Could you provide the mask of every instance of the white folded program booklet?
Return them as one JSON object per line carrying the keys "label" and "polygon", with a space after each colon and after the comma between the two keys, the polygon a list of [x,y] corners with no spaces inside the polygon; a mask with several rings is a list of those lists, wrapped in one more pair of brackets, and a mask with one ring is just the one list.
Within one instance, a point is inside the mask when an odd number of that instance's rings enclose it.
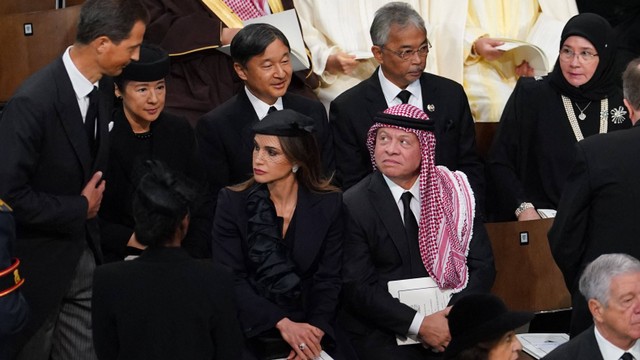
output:
{"label": "white folded program booklet", "polygon": [[536,359],[540,359],[560,345],[568,341],[569,341],[569,335],[565,333],[526,333],[516,335],[523,347],[523,351],[530,355]]}
{"label": "white folded program booklet", "polygon": [[[291,53],[291,64],[294,71],[309,69],[310,65],[299,24],[297,18],[297,14],[294,9],[285,11],[247,20],[242,24],[247,25],[257,23],[265,23],[274,26],[283,32],[289,42]],[[224,45],[216,49],[230,56],[230,45]]]}
{"label": "white folded program booklet", "polygon": [[[430,277],[417,278],[391,281],[388,282],[388,290],[391,295],[396,298],[402,303],[411,307],[426,316],[442,310],[446,308],[453,294],[452,290],[443,290],[439,289],[435,281]],[[409,337],[397,336],[397,341],[398,345],[410,345],[419,343],[419,340]]]}

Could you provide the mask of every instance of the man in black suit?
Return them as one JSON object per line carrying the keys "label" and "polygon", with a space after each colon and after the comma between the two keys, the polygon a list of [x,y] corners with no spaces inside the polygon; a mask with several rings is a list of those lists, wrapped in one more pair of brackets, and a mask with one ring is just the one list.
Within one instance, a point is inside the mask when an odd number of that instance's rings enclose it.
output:
{"label": "man in black suit", "polygon": [[424,21],[414,9],[404,3],[389,3],[377,11],[370,30],[373,46],[372,51],[380,66],[371,77],[337,97],[330,105],[330,122],[333,132],[335,147],[337,183],[346,190],[373,171],[365,142],[368,129],[372,125],[375,114],[391,106],[402,103],[409,103],[423,110],[435,121],[436,151],[436,163],[466,173],[479,201],[478,209],[482,209],[484,180],[483,166],[475,151],[475,130],[467,98],[462,86],[448,79],[424,72],[430,45],[428,40]]}
{"label": "man in black suit", "polygon": [[222,187],[239,183],[249,179],[252,174],[251,156],[253,147],[253,137],[252,126],[263,118],[270,112],[285,108],[294,110],[310,117],[315,121],[315,136],[321,152],[322,165],[326,175],[330,176],[334,167],[333,152],[331,134],[323,105],[319,102],[288,92],[292,74],[290,47],[287,39],[281,31],[269,24],[252,24],[239,31],[231,42],[231,55],[234,61],[234,68],[239,77],[244,81],[245,88],[232,98],[208,113],[199,121],[196,130],[201,154],[209,179],[212,195],[217,199],[218,192]]}
{"label": "man in black suit", "polygon": [[105,185],[101,178],[107,162],[108,146],[108,129],[113,99],[113,83],[107,76],[118,75],[131,60],[137,59],[147,20],[147,12],[138,0],[87,0],[81,10],[75,43],[59,58],[26,80],[5,107],[0,123],[0,152],[3,165],[0,169],[0,196],[13,207],[17,225],[16,255],[23,261],[22,272],[27,281],[22,289],[33,313],[24,331],[12,342],[20,359],[94,359],[90,319],[92,272],[101,261],[98,225],[96,219]]}
{"label": "man in black suit", "polygon": [[640,339],[640,260],[626,254],[617,253],[602,255],[588,265],[580,278],[579,283],[580,292],[588,299],[588,307],[593,319],[592,324],[583,332],[547,355],[543,359],[552,360],[563,360],[586,359],[592,360],[615,359],[629,360],[640,359],[640,343],[636,340]]}
{"label": "man in black suit", "polygon": [[[475,205],[471,188],[463,173],[434,166],[435,148],[434,123],[419,109],[406,103],[392,107],[377,115],[368,134],[367,142],[370,147],[372,161],[378,169],[345,192],[344,201],[350,215],[345,235],[343,270],[345,309],[341,321],[361,359],[424,359],[444,350],[450,339],[447,321],[448,307],[428,315],[398,301],[386,290],[390,281],[429,277],[442,289],[453,289],[459,292],[450,300],[449,305],[461,294],[490,291],[495,275],[492,251],[483,223],[474,218]],[[397,346],[396,336],[413,338],[423,344]]]}
{"label": "man in black suit", "polygon": [[[635,215],[640,199],[640,193],[636,190],[640,172],[640,127],[638,123],[640,116],[640,59],[636,59],[629,64],[623,75],[624,102],[627,108],[631,121],[634,125],[631,129],[592,137],[576,143],[576,157],[562,194],[554,224],[549,232],[549,241],[552,254],[564,277],[566,285],[572,295],[572,303],[571,336],[576,336],[591,325],[591,319],[585,298],[580,293],[578,286],[579,277],[586,265],[600,255],[614,252],[625,253],[640,259],[640,248],[637,237],[640,232],[640,223]],[[611,110],[611,114],[626,115],[626,111],[621,107]]]}

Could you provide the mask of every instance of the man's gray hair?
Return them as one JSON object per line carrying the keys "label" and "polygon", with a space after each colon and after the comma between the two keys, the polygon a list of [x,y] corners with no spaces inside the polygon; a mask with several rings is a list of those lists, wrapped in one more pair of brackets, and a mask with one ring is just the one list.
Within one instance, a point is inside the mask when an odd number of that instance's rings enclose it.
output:
{"label": "man's gray hair", "polygon": [[608,307],[610,285],[614,277],[627,274],[636,273],[640,273],[640,261],[637,259],[627,254],[617,253],[612,254],[605,254],[600,256],[589,264],[588,264],[580,278],[579,283],[579,290],[587,300],[594,299]]}
{"label": "man's gray hair", "polygon": [[421,30],[426,34],[427,33],[424,20],[409,4],[398,2],[392,2],[383,6],[376,11],[375,16],[370,29],[370,34],[373,44],[377,46],[383,46],[387,42],[389,33],[392,26],[396,25],[404,28],[411,25],[416,27]]}
{"label": "man's gray hair", "polygon": [[636,58],[629,63],[627,67],[622,76],[623,84],[623,90],[624,96],[630,104],[635,110],[640,110],[640,58]]}

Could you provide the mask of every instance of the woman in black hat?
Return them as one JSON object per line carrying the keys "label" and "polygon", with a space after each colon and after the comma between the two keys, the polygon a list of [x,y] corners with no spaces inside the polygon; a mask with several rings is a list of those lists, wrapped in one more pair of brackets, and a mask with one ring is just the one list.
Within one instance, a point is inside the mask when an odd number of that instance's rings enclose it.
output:
{"label": "woman in black hat", "polygon": [[531,321],[534,313],[524,312],[512,312],[508,310],[502,300],[493,294],[471,294],[459,299],[449,313],[448,320],[451,340],[444,354],[444,359],[467,360],[516,360],[522,348],[521,344],[515,335],[515,330]]}
{"label": "woman in black hat", "polygon": [[305,359],[316,358],[323,349],[338,360],[334,322],[341,285],[343,218],[342,194],[321,177],[320,156],[312,133],[314,120],[292,110],[285,109],[271,113],[254,126],[253,177],[247,182],[220,190],[213,229],[213,256],[215,260],[231,268],[235,275],[235,286],[240,322],[247,340],[246,359],[271,359],[287,357]]}
{"label": "woman in black hat", "polygon": [[112,263],[98,267],[94,275],[92,308],[93,330],[95,348],[99,359],[240,359],[244,340],[237,320],[231,276],[220,266],[207,261],[194,260],[180,246],[189,229],[193,203],[199,194],[193,184],[158,161],[149,161],[143,167],[147,172],[141,179],[132,199],[136,236],[139,242],[148,248],[134,261]]}
{"label": "woman in black hat", "polygon": [[[136,240],[133,230],[134,224],[131,208],[131,199],[139,177],[136,170],[145,161],[150,159],[161,160],[172,170],[181,172],[193,180],[202,182],[205,175],[198,159],[194,134],[186,119],[163,112],[167,87],[165,79],[170,69],[169,55],[159,47],[143,44],[140,50],[139,60],[128,64],[119,76],[114,79],[116,85],[115,94],[121,101],[122,106],[115,109],[110,129],[110,152],[105,191],[100,211],[103,253],[107,262],[121,260],[128,255],[139,254],[143,246]],[[193,257],[209,257],[211,215],[207,220],[207,204],[197,204],[192,215],[192,225],[183,245]]]}
{"label": "woman in black hat", "polygon": [[537,209],[557,209],[561,194],[575,156],[575,144],[585,137],[631,127],[631,123],[623,102],[622,89],[615,85],[622,74],[615,72],[616,45],[613,30],[605,19],[596,14],[584,13],[575,16],[568,21],[562,32],[558,58],[552,71],[548,76],[520,79],[504,109],[489,158],[489,168],[492,179],[489,183],[500,202],[498,209],[493,209],[495,220],[531,220],[540,218]]}

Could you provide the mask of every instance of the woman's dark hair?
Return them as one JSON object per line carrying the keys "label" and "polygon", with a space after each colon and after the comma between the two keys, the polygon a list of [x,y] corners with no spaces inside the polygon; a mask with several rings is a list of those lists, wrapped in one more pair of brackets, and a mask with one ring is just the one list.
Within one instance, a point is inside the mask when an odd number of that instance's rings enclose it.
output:
{"label": "woman's dark hair", "polygon": [[260,23],[261,24],[251,24],[246,26],[235,35],[230,45],[230,53],[233,61],[238,63],[244,68],[250,59],[265,52],[266,48],[272,43],[277,40],[281,40],[287,48],[290,48],[289,42],[283,33],[272,25]]}
{"label": "woman's dark hair", "polygon": [[76,42],[82,44],[88,44],[100,36],[107,36],[113,43],[118,44],[123,40],[128,38],[134,25],[137,21],[141,21],[146,25],[149,21],[149,16],[146,9],[140,0],[87,0],[82,6],[77,27]]}
{"label": "woman's dark hair", "polygon": [[190,181],[177,173],[172,172],[163,162],[155,160],[147,160],[145,164],[146,171],[140,180],[133,196],[133,215],[135,222],[135,232],[137,240],[142,244],[152,247],[161,246],[171,241],[185,216],[190,213],[190,208],[198,194],[196,186]]}
{"label": "woman's dark hair", "polygon": [[[325,178],[322,173],[320,153],[315,137],[310,133],[306,133],[300,136],[278,136],[284,154],[290,162],[297,164],[299,168],[295,175],[297,181],[311,191],[316,192],[324,192],[339,191],[339,189],[330,184],[331,179]],[[252,177],[250,180],[229,188],[235,191],[242,191],[252,186],[255,182]]]}

